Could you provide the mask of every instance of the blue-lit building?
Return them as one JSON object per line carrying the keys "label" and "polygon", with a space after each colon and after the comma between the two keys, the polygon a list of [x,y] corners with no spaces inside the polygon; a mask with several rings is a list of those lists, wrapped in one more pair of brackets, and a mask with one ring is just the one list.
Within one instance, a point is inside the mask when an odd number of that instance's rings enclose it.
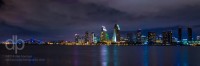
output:
{"label": "blue-lit building", "polygon": [[114,30],[113,35],[112,42],[116,42],[114,43],[119,42],[120,42],[120,37],[121,39],[120,32],[120,28],[118,24],[115,24],[114,26]]}
{"label": "blue-lit building", "polygon": [[97,43],[97,38],[94,32],[91,33],[89,38],[90,38],[89,42],[90,40],[90,43],[94,44],[92,43]]}

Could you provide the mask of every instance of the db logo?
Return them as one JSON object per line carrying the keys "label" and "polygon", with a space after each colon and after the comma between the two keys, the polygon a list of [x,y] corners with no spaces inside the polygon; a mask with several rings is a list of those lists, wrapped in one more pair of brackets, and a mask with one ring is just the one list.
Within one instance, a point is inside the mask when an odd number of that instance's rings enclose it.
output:
{"label": "db logo", "polygon": [[[10,43],[5,45],[5,46],[7,50],[14,50],[16,55],[18,50],[23,50],[25,45],[25,42],[21,39],[17,39],[17,35],[13,35],[12,39],[9,39],[5,42]],[[11,43],[12,44],[11,47],[9,47],[7,46]],[[17,46],[21,44],[21,45],[23,46],[19,47]]]}

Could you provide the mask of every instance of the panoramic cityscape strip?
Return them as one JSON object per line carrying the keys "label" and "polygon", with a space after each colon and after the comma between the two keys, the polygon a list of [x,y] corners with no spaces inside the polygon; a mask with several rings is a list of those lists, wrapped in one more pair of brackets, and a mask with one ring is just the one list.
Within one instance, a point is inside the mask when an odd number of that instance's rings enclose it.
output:
{"label": "panoramic cityscape strip", "polygon": [[137,30],[134,36],[134,33],[126,33],[126,37],[122,37],[120,33],[120,28],[118,24],[115,24],[114,27],[113,35],[111,39],[108,38],[110,38],[107,32],[107,30],[105,26],[102,26],[101,31],[100,37],[95,36],[95,34],[94,32],[90,33],[87,31],[86,31],[84,36],[80,36],[79,34],[75,34],[75,42],[71,44],[81,45],[84,44],[88,45],[97,44],[103,45],[101,44],[112,45],[159,45],[157,46],[161,45],[165,46],[170,45],[182,45],[187,46],[191,45],[194,46],[198,46],[200,43],[200,35],[199,37],[198,35],[196,40],[193,39],[192,28],[188,27],[187,30],[187,39],[184,39],[182,38],[183,34],[182,29],[181,27],[177,28],[178,36],[177,38],[173,36],[173,32],[171,30],[169,31],[162,32],[162,34],[156,34],[156,32],[148,32],[148,36],[142,35],[142,30],[140,29]]}
{"label": "panoramic cityscape strip", "polygon": [[[32,39],[23,41],[26,43],[24,44],[40,44],[57,45],[134,45],[138,46],[142,45],[159,46],[174,46],[178,45],[183,46],[196,46],[200,45],[200,36],[197,36],[195,41],[193,38],[193,34],[192,29],[193,28],[187,27],[187,39],[183,39],[183,28],[181,27],[177,28],[178,36],[179,37],[175,37],[174,38],[173,33],[171,30],[163,32],[161,33],[163,34],[156,34],[156,32],[148,32],[148,36],[142,35],[142,31],[143,30],[139,29],[134,33],[130,32],[128,34],[127,32],[125,37],[122,37],[120,33],[120,26],[117,24],[114,25],[113,34],[111,38],[110,37],[107,32],[107,30],[105,26],[102,26],[100,35],[98,38],[94,32],[88,33],[90,32],[86,31],[84,36],[80,36],[79,34],[75,34],[74,39],[74,41],[63,41],[65,40],[57,41],[50,41],[44,42],[40,40]],[[6,42],[2,42],[2,44],[12,44],[12,42],[4,41]],[[15,36],[17,35],[12,35]]]}

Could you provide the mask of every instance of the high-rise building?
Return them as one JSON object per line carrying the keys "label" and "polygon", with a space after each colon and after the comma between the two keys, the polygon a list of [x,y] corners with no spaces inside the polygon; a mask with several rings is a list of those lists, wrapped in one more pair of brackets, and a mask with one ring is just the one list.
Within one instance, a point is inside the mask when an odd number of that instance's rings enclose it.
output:
{"label": "high-rise building", "polygon": [[95,33],[93,31],[90,35],[90,41],[89,39],[90,43],[97,43],[95,42],[96,40]]}
{"label": "high-rise building", "polygon": [[172,46],[173,42],[172,43],[173,40],[172,31],[168,31],[168,41]]}
{"label": "high-rise building", "polygon": [[199,41],[200,41],[200,36],[197,36],[196,40]]}
{"label": "high-rise building", "polygon": [[120,28],[118,24],[115,24],[114,27],[114,29],[112,41],[115,42],[119,42],[121,37],[120,34]]}
{"label": "high-rise building", "polygon": [[178,41],[182,42],[182,28],[180,26],[178,29]]}
{"label": "high-rise building", "polygon": [[136,33],[136,42],[137,44],[141,44],[142,42],[142,34],[141,29],[138,29]]}
{"label": "high-rise building", "polygon": [[126,38],[128,43],[133,43],[133,34],[131,33],[127,33],[127,34]]}
{"label": "high-rise building", "polygon": [[87,31],[85,32],[84,41],[85,43],[89,43],[89,32]]}
{"label": "high-rise building", "polygon": [[188,41],[192,41],[192,28],[188,28]]}
{"label": "high-rise building", "polygon": [[168,36],[167,32],[163,32],[162,35],[163,36],[162,39],[163,44],[168,44]]}
{"label": "high-rise building", "polygon": [[78,43],[80,38],[79,34],[75,34],[75,42]]}
{"label": "high-rise building", "polygon": [[100,42],[107,42],[109,40],[109,36],[108,36],[106,27],[104,26],[102,26],[100,39]]}
{"label": "high-rise building", "polygon": [[162,35],[158,35],[156,40],[156,44],[162,44]]}
{"label": "high-rise building", "polygon": [[148,38],[146,36],[142,35],[142,44],[147,44],[148,40]]}
{"label": "high-rise building", "polygon": [[156,33],[154,32],[148,32],[148,43],[149,45],[157,43],[156,42]]}
{"label": "high-rise building", "polygon": [[163,41],[162,39],[163,43],[164,44],[166,44],[164,45],[169,44],[173,44],[172,41],[173,40],[172,35],[172,31],[166,31],[168,32],[164,32],[162,33],[163,39],[162,37]]}

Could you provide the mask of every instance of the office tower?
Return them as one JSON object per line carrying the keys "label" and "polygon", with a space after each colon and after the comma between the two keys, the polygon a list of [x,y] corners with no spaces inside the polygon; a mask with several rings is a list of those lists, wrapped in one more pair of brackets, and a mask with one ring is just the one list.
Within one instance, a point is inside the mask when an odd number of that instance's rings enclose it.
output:
{"label": "office tower", "polygon": [[79,34],[75,34],[75,42],[78,43],[80,38]]}
{"label": "office tower", "polygon": [[109,36],[108,36],[106,27],[104,26],[102,26],[101,31],[100,42],[107,42],[109,40]]}
{"label": "office tower", "polygon": [[148,32],[148,44],[151,45],[156,43],[156,33],[154,32]]}
{"label": "office tower", "polygon": [[168,42],[172,45],[173,43],[172,40],[173,42],[172,31],[168,31]]}
{"label": "office tower", "polygon": [[142,40],[142,44],[147,44],[148,40],[146,36],[142,35],[141,42]]}
{"label": "office tower", "polygon": [[182,41],[182,28],[180,26],[178,29],[178,42],[179,40],[181,44]]}
{"label": "office tower", "polygon": [[133,43],[133,34],[131,33],[127,33],[127,37],[126,35],[127,41],[129,43]]}
{"label": "office tower", "polygon": [[162,40],[162,35],[161,33],[158,37],[159,40]]}
{"label": "office tower", "polygon": [[84,38],[84,42],[87,43],[89,42],[89,32],[87,31],[86,30]]}
{"label": "office tower", "polygon": [[168,37],[167,32],[163,32],[162,34],[163,38],[162,37],[163,44],[166,44],[164,45],[168,44]]}
{"label": "office tower", "polygon": [[164,32],[162,33],[163,37],[162,40],[163,38],[163,44],[173,44],[172,41],[173,40],[172,35],[172,31],[166,31],[168,32]]}
{"label": "office tower", "polygon": [[188,41],[192,41],[192,28],[188,28]]}
{"label": "office tower", "polygon": [[156,40],[156,44],[162,44],[162,35],[158,35]]}
{"label": "office tower", "polygon": [[199,41],[200,41],[200,36],[197,36],[196,40]]}
{"label": "office tower", "polygon": [[90,35],[90,41],[89,39],[90,43],[95,43],[95,33],[93,31]]}
{"label": "office tower", "polygon": [[136,33],[136,42],[137,44],[141,44],[142,42],[142,36],[141,29],[138,29]]}
{"label": "office tower", "polygon": [[121,37],[120,34],[120,28],[118,24],[115,24],[114,27],[114,29],[112,41],[115,42],[119,42]]}

